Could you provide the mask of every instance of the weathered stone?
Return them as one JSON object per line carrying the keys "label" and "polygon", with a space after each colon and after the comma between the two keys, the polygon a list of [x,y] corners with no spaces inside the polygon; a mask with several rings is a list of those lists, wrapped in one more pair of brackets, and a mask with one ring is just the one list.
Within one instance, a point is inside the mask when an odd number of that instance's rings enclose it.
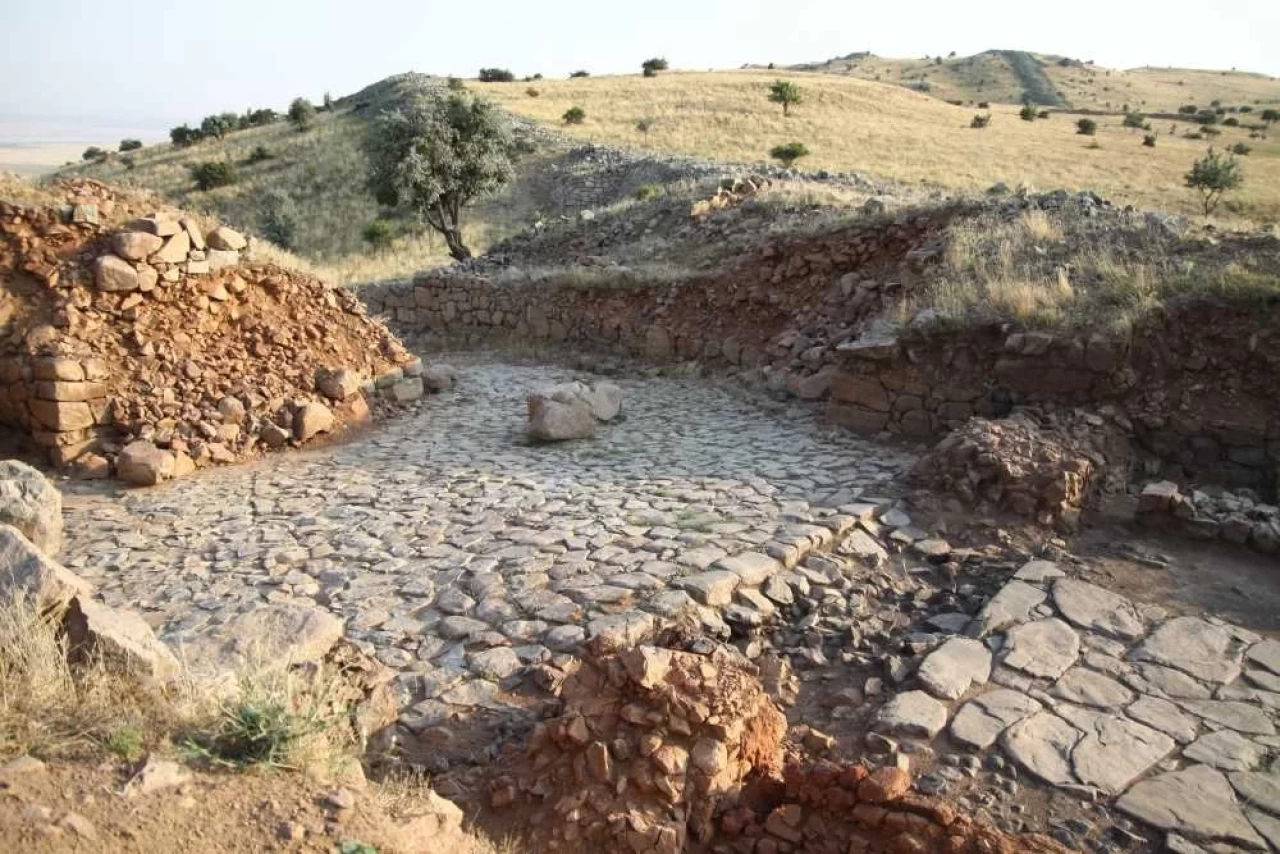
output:
{"label": "weathered stone", "polygon": [[65,623],[72,650],[91,648],[94,653],[122,662],[131,670],[154,680],[164,681],[177,677],[182,667],[171,651],[157,639],[148,624],[135,612],[111,608],[83,596],[72,601]]}
{"label": "weathered stone", "polygon": [[1065,573],[1053,562],[1042,560],[1030,560],[1013,575],[1015,579],[1031,583],[1042,583],[1064,577]]}
{"label": "weathered stone", "polygon": [[1077,626],[1125,641],[1136,640],[1145,634],[1145,622],[1131,602],[1124,597],[1083,581],[1063,578],[1057,581],[1053,587],[1054,603],[1066,619]]}
{"label": "weathered stone", "polygon": [[1175,747],[1175,742],[1169,736],[1133,721],[1113,715],[1093,714],[1088,721],[1077,720],[1077,725],[1083,724],[1084,734],[1071,753],[1072,765],[1076,776],[1081,783],[1095,787],[1108,794],[1117,794],[1167,756]]}
{"label": "weathered stone", "polygon": [[95,275],[95,280],[98,290],[106,292],[123,292],[134,291],[139,288],[139,274],[132,264],[113,254],[108,254],[99,257],[94,263]]}
{"label": "weathered stone", "polygon": [[595,435],[596,421],[589,404],[580,399],[567,404],[535,393],[527,399],[529,420],[528,433],[530,438],[536,441],[551,442],[590,438]]}
{"label": "weathered stone", "polygon": [[1194,718],[1184,713],[1173,703],[1164,699],[1148,696],[1142,696],[1126,709],[1126,713],[1135,720],[1146,724],[1170,736],[1180,743],[1185,744],[1194,740],[1198,731],[1198,723]]}
{"label": "weathered stone", "polygon": [[910,791],[912,781],[909,772],[895,766],[884,766],[877,769],[858,784],[858,797],[860,801],[875,804],[882,804],[896,801]]}
{"label": "weathered stone", "polygon": [[89,597],[92,588],[87,582],[52,560],[19,530],[7,524],[0,524],[0,604],[10,602],[21,597],[32,607],[38,611],[65,607],[74,597]]}
{"label": "weathered stone", "polygon": [[654,620],[652,615],[641,612],[633,611],[626,613],[598,618],[590,622],[587,627],[587,635],[602,653],[621,651],[647,640],[654,631]]}
{"label": "weathered stone", "polygon": [[171,452],[159,449],[153,443],[143,440],[137,440],[124,447],[119,454],[116,461],[116,468],[118,476],[127,483],[142,486],[155,485],[174,476],[175,466],[175,458]]}
{"label": "weathered stone", "polygon": [[333,430],[336,420],[332,411],[322,403],[312,401],[304,404],[295,411],[293,421],[293,437],[300,442],[305,442],[322,433],[327,433]]}
{"label": "weathered stone", "polygon": [[679,578],[674,580],[675,585],[687,591],[701,604],[715,607],[728,605],[732,600],[733,593],[742,582],[741,577],[736,573],[726,570],[713,570]]}
{"label": "weathered stone", "polygon": [[1251,848],[1265,850],[1266,844],[1251,826],[1237,804],[1227,780],[1221,773],[1203,765],[1195,765],[1183,770],[1170,772],[1136,783],[1115,804],[1120,811],[1163,830],[1176,832],[1195,840],[1223,840],[1238,843]]}
{"label": "weathered stone", "polygon": [[1043,590],[1021,581],[1012,581],[1003,586],[979,613],[969,631],[972,636],[982,638],[992,633],[1001,631],[1014,624],[1026,621],[1032,610],[1045,601],[1047,595]]}
{"label": "weathered stone", "polygon": [[948,717],[947,706],[922,691],[916,690],[898,694],[882,707],[875,718],[875,729],[882,732],[893,733],[910,736],[921,736],[932,738],[946,726]]}
{"label": "weathered stone", "polygon": [[1274,769],[1268,773],[1249,771],[1240,771],[1229,774],[1230,783],[1245,802],[1264,809],[1273,814],[1280,815],[1280,771]]}
{"label": "weathered stone", "polygon": [[718,560],[713,566],[732,572],[740,577],[742,584],[749,586],[759,586],[771,577],[783,570],[782,563],[769,556],[759,552],[747,551]]}
{"label": "weathered stone", "polygon": [[1243,733],[1262,735],[1276,735],[1276,730],[1269,714],[1263,709],[1246,703],[1210,700],[1185,700],[1180,703],[1184,709],[1202,718]]}
{"label": "weathered stone", "polygon": [[458,372],[453,366],[445,364],[435,364],[424,369],[422,375],[423,382],[428,389],[433,392],[445,391],[453,388],[457,381]]}
{"label": "weathered stone", "polygon": [[214,250],[233,251],[243,250],[247,246],[247,242],[241,234],[225,226],[219,226],[211,231],[206,237],[207,245]]}
{"label": "weathered stone", "polygon": [[1248,651],[1246,657],[1250,662],[1259,665],[1274,674],[1280,675],[1280,641],[1272,639],[1266,639],[1252,646]]}
{"label": "weathered stone", "polygon": [[179,763],[169,760],[165,760],[153,754],[149,756],[143,768],[128,781],[123,788],[123,795],[127,798],[142,796],[183,785],[191,779],[191,773]]}
{"label": "weathered stone", "polygon": [[164,242],[161,237],[142,231],[123,231],[114,235],[112,239],[112,248],[114,252],[126,260],[136,262],[144,260],[160,249]]}
{"label": "weathered stone", "polygon": [[1036,677],[1056,679],[1075,663],[1079,653],[1080,642],[1079,637],[1066,623],[1056,618],[1049,618],[1015,626],[1007,635],[1002,664]]}
{"label": "weathered stone", "polygon": [[885,548],[865,531],[859,528],[854,528],[841,544],[839,548],[840,553],[853,556],[870,567],[878,567],[888,559],[888,553]]}
{"label": "weathered stone", "polygon": [[620,413],[623,400],[623,391],[621,387],[613,383],[607,382],[598,382],[584,395],[592,410],[593,415],[600,421],[608,422],[614,420]]}
{"label": "weathered stone", "polygon": [[1036,777],[1054,785],[1071,785],[1077,782],[1072,769],[1071,755],[1083,734],[1069,723],[1051,712],[1043,711],[1017,722],[1006,729],[1000,738],[1001,744],[1006,753]]}
{"label": "weathered stone", "polygon": [[1242,646],[1227,630],[1197,617],[1176,617],[1163,624],[1130,654],[1134,661],[1150,661],[1183,671],[1198,679],[1219,685],[1233,682],[1241,673]]}
{"label": "weathered stone", "polygon": [[1067,671],[1053,687],[1052,692],[1054,696],[1073,702],[1092,707],[1113,710],[1134,702],[1134,694],[1118,682],[1106,676],[1084,667],[1076,666]]}
{"label": "weathered stone", "polygon": [[1154,664],[1138,664],[1134,672],[1125,677],[1126,682],[1141,693],[1155,693],[1173,698],[1188,699],[1209,699],[1213,692],[1203,684],[1190,676],[1178,670]]}
{"label": "weathered stone", "polygon": [[998,689],[976,697],[962,707],[953,720],[950,730],[951,736],[961,743],[978,750],[984,750],[990,747],[1009,726],[1041,710],[1042,706],[1038,701],[1020,692],[1007,689]]}
{"label": "weathered stone", "polygon": [[0,523],[11,525],[19,530],[37,547],[50,556],[56,555],[61,548],[63,527],[61,492],[37,470],[17,460],[2,460],[0,464]]}
{"label": "weathered stone", "polygon": [[1207,733],[1188,746],[1183,753],[1183,757],[1226,771],[1246,771],[1255,767],[1266,754],[1266,749],[1232,730],[1225,729],[1215,732]]}
{"label": "weathered stone", "polygon": [[169,264],[177,264],[187,261],[187,257],[190,250],[190,238],[186,233],[180,231],[167,239],[161,248],[150,256],[151,262],[161,262]]}
{"label": "weathered stone", "polygon": [[362,382],[360,375],[351,369],[342,368],[335,370],[321,370],[317,372],[316,383],[317,390],[327,398],[341,402],[359,393]]}
{"label": "weathered stone", "polygon": [[947,699],[960,699],[973,685],[985,685],[990,677],[991,667],[991,653],[982,642],[973,639],[956,637],[950,639],[926,658],[917,672],[917,676],[927,689],[936,696]]}
{"label": "weathered stone", "polygon": [[394,384],[390,390],[390,398],[398,403],[408,403],[421,399],[425,391],[423,378],[415,377],[402,380]]}

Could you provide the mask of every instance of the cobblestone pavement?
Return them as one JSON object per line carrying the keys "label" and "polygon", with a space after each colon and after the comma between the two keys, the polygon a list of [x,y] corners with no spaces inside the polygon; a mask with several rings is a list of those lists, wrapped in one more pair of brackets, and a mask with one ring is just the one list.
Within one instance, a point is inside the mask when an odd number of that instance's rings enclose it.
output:
{"label": "cobblestone pavement", "polygon": [[319,604],[346,619],[348,635],[400,673],[401,702],[469,704],[492,698],[497,680],[597,632],[628,633],[655,615],[699,605],[704,623],[715,623],[725,608],[768,611],[773,606],[754,589],[792,568],[800,556],[856,521],[826,509],[885,491],[911,460],[907,455],[819,425],[810,410],[780,406],[691,380],[652,379],[625,382],[624,422],[603,427],[594,440],[536,447],[524,442],[524,397],[530,390],[574,376],[564,369],[486,364],[463,368],[457,390],[422,401],[418,409],[348,443],[315,452],[275,456],[255,465],[209,471],[159,488],[113,494],[108,488],[74,484],[68,495],[66,565],[96,585],[106,603],[140,609],[164,639],[178,644],[264,601]]}

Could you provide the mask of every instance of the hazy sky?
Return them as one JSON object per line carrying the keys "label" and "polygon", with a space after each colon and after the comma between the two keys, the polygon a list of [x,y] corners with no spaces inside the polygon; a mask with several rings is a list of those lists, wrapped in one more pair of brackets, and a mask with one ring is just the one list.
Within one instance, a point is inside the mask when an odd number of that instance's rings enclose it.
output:
{"label": "hazy sky", "polygon": [[221,110],[284,105],[295,95],[347,94],[388,75],[408,71],[474,76],[479,66],[506,66],[519,74],[563,75],[580,67],[596,73],[631,72],[648,56],[665,55],[676,68],[721,68],[772,61],[781,64],[825,59],[865,49],[886,56],[918,56],[1012,48],[1063,54],[1109,66],[1168,65],[1249,70],[1280,76],[1280,0],[1077,0],[1049,5],[1017,0],[902,0],[898,2],[843,0],[507,0],[217,0],[203,3],[186,0],[0,0],[0,119],[48,118],[166,127]]}

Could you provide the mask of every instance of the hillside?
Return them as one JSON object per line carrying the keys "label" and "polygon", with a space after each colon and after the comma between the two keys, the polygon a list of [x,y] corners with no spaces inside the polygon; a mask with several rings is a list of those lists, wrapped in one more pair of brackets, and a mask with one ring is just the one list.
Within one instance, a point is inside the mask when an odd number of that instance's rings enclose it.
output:
{"label": "hillside", "polygon": [[[957,191],[984,191],[997,182],[1043,188],[1092,189],[1121,203],[1195,214],[1195,199],[1183,186],[1183,175],[1211,143],[1182,137],[1189,127],[1185,122],[1171,135],[1172,122],[1156,123],[1157,147],[1143,147],[1141,131],[1123,128],[1121,117],[1099,116],[1097,137],[1078,136],[1073,115],[1060,114],[1033,122],[1020,121],[1017,106],[995,104],[991,126],[981,130],[970,129],[974,108],[954,106],[929,95],[850,77],[792,71],[785,76],[803,88],[807,98],[787,117],[767,99],[767,88],[779,72],[749,70],[663,74],[654,79],[631,76],[537,82],[537,97],[530,97],[524,84],[478,84],[474,87],[514,112],[586,140],[749,163],[764,162],[771,147],[794,140],[803,141],[813,154],[800,163],[806,170],[849,170],[910,184],[927,183]],[[1263,222],[1280,218],[1280,142],[1251,139],[1246,129],[1226,127],[1215,144],[1223,148],[1243,141],[1253,149],[1245,161],[1245,189],[1232,197],[1230,214]],[[573,105],[585,109],[587,119],[580,125],[565,125],[560,118]],[[636,121],[644,116],[655,120],[647,134],[636,130]]]}
{"label": "hillside", "polygon": [[[993,50],[965,57],[889,58],[863,53],[793,66],[788,70],[819,72],[899,85],[927,92],[940,100],[1020,104],[1028,95],[1036,103],[1085,110],[1120,111],[1126,106],[1150,112],[1174,112],[1183,104],[1207,105],[1216,100],[1225,105],[1280,104],[1280,79],[1247,72],[1143,67],[1129,70],[1110,69],[1066,57],[1005,50]],[[1047,94],[1028,86],[1027,71],[1037,65],[1053,86]]]}

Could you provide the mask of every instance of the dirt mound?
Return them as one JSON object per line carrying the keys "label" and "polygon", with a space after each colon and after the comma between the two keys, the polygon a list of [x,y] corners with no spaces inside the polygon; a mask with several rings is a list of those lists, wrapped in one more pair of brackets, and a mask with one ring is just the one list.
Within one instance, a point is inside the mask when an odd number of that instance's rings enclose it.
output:
{"label": "dirt mound", "polygon": [[137,482],[154,482],[196,466],[233,461],[269,448],[300,443],[370,417],[360,384],[416,364],[401,344],[346,291],[332,289],[309,275],[250,259],[245,239],[231,230],[156,207],[152,198],[125,194],[88,179],[61,184],[67,205],[28,207],[0,202],[0,280],[5,286],[0,308],[0,422],[19,428],[59,466],[73,465],[84,475],[105,476],[126,445],[136,443],[122,474]]}

